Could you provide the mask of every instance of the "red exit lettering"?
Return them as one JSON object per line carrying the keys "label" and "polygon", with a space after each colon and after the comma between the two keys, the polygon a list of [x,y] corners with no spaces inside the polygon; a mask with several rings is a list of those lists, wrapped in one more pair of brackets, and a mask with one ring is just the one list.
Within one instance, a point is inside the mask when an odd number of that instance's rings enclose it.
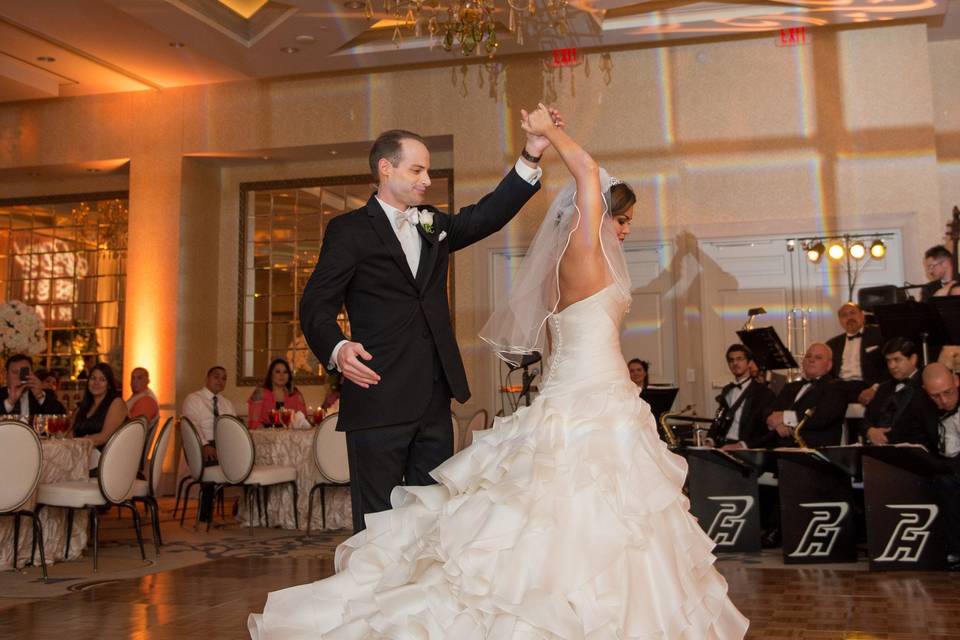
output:
{"label": "red exit lettering", "polygon": [[576,48],[564,48],[560,49],[553,49],[553,61],[552,63],[554,67],[573,66],[579,62]]}
{"label": "red exit lettering", "polygon": [[795,46],[808,44],[811,40],[811,36],[807,31],[806,27],[799,27],[795,28],[780,29],[776,38],[776,45],[781,47],[788,46]]}

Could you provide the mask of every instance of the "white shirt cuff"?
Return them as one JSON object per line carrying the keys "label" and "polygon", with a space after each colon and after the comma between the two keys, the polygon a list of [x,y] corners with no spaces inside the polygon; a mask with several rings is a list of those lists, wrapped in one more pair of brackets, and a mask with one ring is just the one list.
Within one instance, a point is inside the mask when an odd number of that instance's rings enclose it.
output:
{"label": "white shirt cuff", "polygon": [[518,159],[515,165],[515,170],[520,177],[532,185],[536,185],[541,178],[543,171],[541,167],[532,168],[527,165],[522,159]]}
{"label": "white shirt cuff", "polygon": [[7,400],[4,400],[4,405],[5,413],[10,414],[12,414],[15,408],[15,405],[11,403],[9,399],[5,399]]}
{"label": "white shirt cuff", "polygon": [[341,340],[334,348],[331,354],[330,359],[328,364],[328,368],[333,369],[339,370],[337,363],[337,359],[339,352],[344,344],[348,343],[348,340]]}
{"label": "white shirt cuff", "polygon": [[791,427],[796,427],[798,423],[797,416],[795,411],[788,410],[783,412],[783,421],[784,425]]}

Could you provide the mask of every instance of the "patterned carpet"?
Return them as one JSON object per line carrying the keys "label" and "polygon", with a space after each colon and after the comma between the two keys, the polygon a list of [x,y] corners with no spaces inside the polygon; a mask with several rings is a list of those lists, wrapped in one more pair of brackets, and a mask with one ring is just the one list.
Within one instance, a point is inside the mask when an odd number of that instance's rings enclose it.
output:
{"label": "patterned carpet", "polygon": [[[128,512],[120,519],[115,510],[101,517],[99,570],[94,574],[92,564],[92,547],[88,547],[82,560],[48,565],[49,581],[44,584],[39,567],[22,567],[17,571],[0,572],[0,609],[33,600],[60,596],[69,592],[81,591],[117,581],[228,558],[287,558],[329,556],[341,542],[350,535],[350,531],[313,531],[308,539],[303,532],[261,528],[248,529],[232,522],[232,518],[217,519],[210,531],[192,526],[194,512],[188,511],[184,527],[172,519],[173,499],[161,500],[161,526],[163,543],[159,557],[155,553],[146,517],[143,532],[147,561],[141,560]],[[231,502],[229,496],[226,502],[229,511]]]}

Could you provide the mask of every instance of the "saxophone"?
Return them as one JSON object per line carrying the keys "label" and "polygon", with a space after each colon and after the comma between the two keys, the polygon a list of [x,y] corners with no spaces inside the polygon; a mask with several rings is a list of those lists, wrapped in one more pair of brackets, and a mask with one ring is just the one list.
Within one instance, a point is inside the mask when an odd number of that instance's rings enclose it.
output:
{"label": "saxophone", "polygon": [[669,448],[676,449],[680,447],[680,443],[668,421],[675,420],[684,423],[713,423],[713,419],[686,414],[685,412],[693,406],[690,406],[679,412],[669,412],[662,414],[659,420],[659,424],[662,429],[668,443]]}
{"label": "saxophone", "polygon": [[814,413],[814,408],[812,407],[805,411],[802,418],[798,424],[794,429],[792,435],[795,441],[800,448],[807,449],[809,448],[802,436],[801,431],[807,421]]}

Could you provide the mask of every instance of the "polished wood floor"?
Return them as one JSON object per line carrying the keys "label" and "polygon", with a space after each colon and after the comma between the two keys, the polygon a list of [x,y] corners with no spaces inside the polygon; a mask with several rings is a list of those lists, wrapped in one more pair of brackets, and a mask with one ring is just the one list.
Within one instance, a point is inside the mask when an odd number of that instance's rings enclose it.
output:
{"label": "polished wood floor", "polygon": [[[82,591],[0,609],[0,639],[75,640],[90,638],[148,640],[244,638],[247,612],[261,610],[268,591],[309,581],[332,572],[330,555],[319,558],[228,558],[130,580],[87,584]],[[724,562],[720,567],[729,582],[732,600],[753,621],[748,638],[769,640],[786,639],[839,639],[940,640],[960,638],[960,573],[874,573],[846,570],[752,568]]]}

